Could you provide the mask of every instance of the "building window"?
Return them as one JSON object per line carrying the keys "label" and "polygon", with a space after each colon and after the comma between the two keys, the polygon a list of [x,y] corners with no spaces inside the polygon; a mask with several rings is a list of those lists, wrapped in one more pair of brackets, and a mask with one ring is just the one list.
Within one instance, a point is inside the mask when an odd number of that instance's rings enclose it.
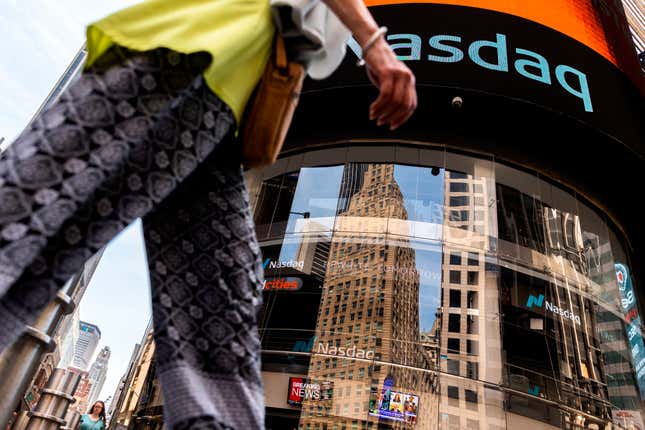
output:
{"label": "building window", "polygon": [[449,282],[453,284],[460,284],[461,282],[461,273],[462,272],[458,271],[451,270],[449,273]]}
{"label": "building window", "polygon": [[479,430],[479,421],[475,419],[473,419],[467,418],[466,430]]}
{"label": "building window", "polygon": [[471,340],[467,340],[466,343],[466,350],[467,354],[472,355],[477,355],[478,353],[477,348],[478,344],[477,341]]}
{"label": "building window", "polygon": [[449,264],[454,265],[461,265],[461,253],[451,253],[450,256]]}
{"label": "building window", "polygon": [[468,221],[469,219],[469,211],[467,210],[460,210],[456,211],[454,210],[450,212],[450,215],[449,220],[452,221]]}
{"label": "building window", "polygon": [[448,386],[447,389],[447,394],[449,398],[455,399],[459,399],[459,388],[455,386]]}
{"label": "building window", "polygon": [[461,315],[459,314],[449,314],[448,329],[449,332],[455,333],[459,333],[460,331],[460,323]]}
{"label": "building window", "polygon": [[470,285],[478,285],[479,281],[478,282],[479,272],[471,271],[470,270],[467,274],[467,284]]}
{"label": "building window", "polygon": [[451,182],[450,185],[450,192],[468,192],[469,188],[468,183],[462,182]]}
{"label": "building window", "polygon": [[456,338],[448,338],[448,352],[451,353],[459,353],[460,351],[460,339]]}
{"label": "building window", "polygon": [[467,196],[451,196],[449,200],[449,206],[451,207],[468,206],[469,204],[469,197]]}
{"label": "building window", "polygon": [[457,308],[461,307],[461,292],[462,291],[458,290],[451,289],[449,293],[450,294],[449,299],[449,306],[452,307],[457,307]]}
{"label": "building window", "polygon": [[471,379],[478,379],[478,363],[474,362],[467,362],[466,365],[466,376]]}
{"label": "building window", "polygon": [[460,360],[448,359],[447,362],[447,372],[450,374],[459,376],[459,372]]}
{"label": "building window", "polygon": [[468,291],[467,294],[467,307],[470,309],[477,309],[478,307],[478,293],[475,291]]}
{"label": "building window", "polygon": [[468,265],[473,266],[478,266],[479,264],[479,254],[475,252],[469,252],[468,255]]}
{"label": "building window", "polygon": [[483,207],[484,205],[484,199],[483,197],[475,196],[474,199],[474,205],[476,206]]}
{"label": "building window", "polygon": [[468,179],[468,175],[466,173],[462,172],[455,171],[451,171],[450,174],[450,178],[453,179]]}
{"label": "building window", "polygon": [[476,391],[466,389],[465,392],[465,399],[467,402],[476,403],[478,402],[478,398],[477,393]]}
{"label": "building window", "polygon": [[468,315],[467,318],[467,334],[478,334],[478,330],[477,321],[476,317],[472,315]]}

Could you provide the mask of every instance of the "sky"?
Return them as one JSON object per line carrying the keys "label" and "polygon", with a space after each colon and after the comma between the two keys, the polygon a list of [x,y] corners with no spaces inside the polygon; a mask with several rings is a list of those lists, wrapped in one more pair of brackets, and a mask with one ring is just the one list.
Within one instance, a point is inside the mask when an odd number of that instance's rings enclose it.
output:
{"label": "sky", "polygon": [[137,220],[112,241],[105,250],[87,289],[80,303],[80,319],[98,326],[101,331],[101,337],[95,354],[105,346],[110,346],[111,352],[106,380],[98,399],[104,400],[113,395],[118,382],[126,370],[135,344],[140,343],[151,315],[151,311],[147,262],[141,232],[141,223]]}
{"label": "sky", "polygon": [[[5,138],[3,148],[21,132],[83,44],[86,25],[120,8],[135,4],[138,0],[114,0],[110,1],[88,0],[1,0],[0,5],[0,26],[2,33],[0,40],[0,136]],[[145,255],[139,226],[138,222],[113,241],[104,254],[80,306],[81,319],[98,325],[103,333],[97,350],[108,344],[112,351],[107,378],[99,398],[104,399],[113,394],[119,379],[126,370],[134,345],[140,341],[150,316],[149,291]]]}
{"label": "sky", "polygon": [[120,8],[137,3],[139,0],[113,0],[109,1],[89,0],[1,0],[0,5],[0,26],[3,36],[0,41],[0,138],[6,138],[4,146],[18,135],[45,98],[84,42],[85,29],[86,25]]}

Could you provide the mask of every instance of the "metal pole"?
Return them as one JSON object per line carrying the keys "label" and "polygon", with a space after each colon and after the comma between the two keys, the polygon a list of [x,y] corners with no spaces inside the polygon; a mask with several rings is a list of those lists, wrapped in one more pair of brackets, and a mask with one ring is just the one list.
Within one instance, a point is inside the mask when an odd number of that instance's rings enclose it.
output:
{"label": "metal pole", "polygon": [[81,378],[80,374],[62,369],[57,367],[49,380],[47,386],[42,393],[35,410],[31,412],[29,421],[25,430],[56,430],[67,425],[66,418],[69,405],[75,401],[74,394]]}
{"label": "metal pole", "polygon": [[64,427],[60,427],[60,430],[72,430],[76,429],[79,423],[81,415],[78,411],[72,408],[69,408],[65,417],[66,424]]}
{"label": "metal pole", "polygon": [[0,354],[0,428],[4,428],[9,421],[13,412],[21,402],[22,398],[38,367],[44,353],[53,351],[56,345],[52,337],[59,323],[63,316],[72,312],[76,306],[73,299],[83,272],[81,269],[68,284],[66,291],[61,290],[53,301],[47,306],[34,325],[27,327],[25,334],[12,345]]}

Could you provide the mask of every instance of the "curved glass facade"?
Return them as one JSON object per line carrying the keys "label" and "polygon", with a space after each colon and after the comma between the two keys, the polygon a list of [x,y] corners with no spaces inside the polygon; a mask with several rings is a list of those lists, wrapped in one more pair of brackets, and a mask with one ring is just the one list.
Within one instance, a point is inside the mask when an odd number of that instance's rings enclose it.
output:
{"label": "curved glass facade", "polygon": [[379,428],[462,429],[573,428],[606,429],[639,421],[645,389],[645,354],[640,317],[625,239],[611,228],[604,216],[575,195],[538,176],[483,157],[392,144],[319,150],[280,159],[267,169],[247,173],[265,270],[264,303],[260,320],[268,429],[374,429]]}

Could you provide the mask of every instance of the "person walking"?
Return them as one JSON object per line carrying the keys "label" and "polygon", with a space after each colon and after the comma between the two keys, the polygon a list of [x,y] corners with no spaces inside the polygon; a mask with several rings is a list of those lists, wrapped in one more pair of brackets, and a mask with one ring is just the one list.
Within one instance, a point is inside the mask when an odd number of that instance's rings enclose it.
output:
{"label": "person walking", "polygon": [[106,426],[105,406],[103,401],[96,401],[91,407],[87,414],[81,415],[77,429],[78,430],[105,430]]}
{"label": "person walking", "polygon": [[[158,371],[164,394],[166,426],[170,429],[264,429],[264,407],[260,366],[260,343],[256,325],[263,275],[259,245],[256,239],[235,136],[246,104],[270,56],[274,27],[268,0],[148,0],[89,25],[87,32],[88,57],[83,74],[0,157],[0,352],[13,343],[85,261],[134,220],[142,217],[149,268]],[[327,5],[352,32],[361,46],[369,77],[380,92],[367,113],[377,124],[397,128],[409,118],[417,104],[414,77],[408,68],[396,58],[362,0],[324,0]]]}

